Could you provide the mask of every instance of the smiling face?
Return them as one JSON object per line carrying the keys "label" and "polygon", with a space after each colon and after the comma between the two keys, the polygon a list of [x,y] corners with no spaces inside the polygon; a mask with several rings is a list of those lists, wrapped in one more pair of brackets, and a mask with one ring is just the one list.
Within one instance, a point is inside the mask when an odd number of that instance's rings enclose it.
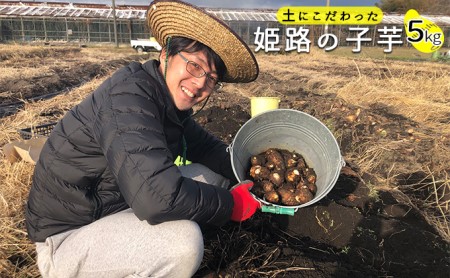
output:
{"label": "smiling face", "polygon": [[[207,98],[212,92],[214,90],[207,86],[206,81],[207,76],[195,77],[186,70],[187,63],[180,55],[168,56],[166,81],[170,94],[176,107],[181,111],[188,110],[196,104],[201,102]],[[194,62],[203,68],[206,72],[208,74],[217,79],[218,78],[213,64],[210,66],[207,59],[206,53],[202,51],[190,53],[186,52],[181,52],[184,57],[188,60]],[[162,49],[160,56],[161,63],[159,69],[163,76],[165,71],[165,58],[166,52]]]}

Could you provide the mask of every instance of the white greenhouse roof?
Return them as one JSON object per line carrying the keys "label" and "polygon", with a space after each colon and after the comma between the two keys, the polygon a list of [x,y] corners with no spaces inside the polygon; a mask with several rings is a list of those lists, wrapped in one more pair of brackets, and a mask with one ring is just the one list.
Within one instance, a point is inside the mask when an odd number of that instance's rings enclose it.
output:
{"label": "white greenhouse roof", "polygon": [[[34,6],[20,5],[0,5],[0,17],[57,17],[86,18],[97,18],[102,19],[113,18],[112,8],[106,7],[99,8],[76,6],[71,5],[63,6],[41,5]],[[121,19],[145,19],[146,15],[146,9],[130,8],[122,9],[116,8],[116,18]]]}
{"label": "white greenhouse roof", "polygon": [[277,21],[276,15],[276,11],[269,11],[247,10],[230,10],[218,9],[220,10],[214,9],[206,9],[206,11],[221,19],[225,21]]}
{"label": "white greenhouse roof", "polygon": [[[108,19],[113,18],[112,9],[110,6],[102,5],[75,5],[71,4],[59,5],[44,3],[25,3],[0,4],[0,17],[54,17],[85,18]],[[225,21],[236,21],[277,22],[276,10],[249,10],[217,9],[207,8],[206,11]],[[131,19],[144,20],[146,16],[147,6],[116,6],[116,18],[121,19]],[[381,24],[391,24],[402,25],[404,16],[400,14],[384,14]],[[425,15],[425,17],[433,21],[438,25],[446,26],[450,26],[450,16],[441,16]]]}

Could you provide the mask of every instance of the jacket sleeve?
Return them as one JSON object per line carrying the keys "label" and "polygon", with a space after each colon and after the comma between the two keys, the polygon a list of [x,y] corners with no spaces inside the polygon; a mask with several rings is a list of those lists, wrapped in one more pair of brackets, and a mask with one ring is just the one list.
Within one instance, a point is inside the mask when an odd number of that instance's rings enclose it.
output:
{"label": "jacket sleeve", "polygon": [[231,180],[230,186],[233,186],[237,181],[233,172],[231,164],[230,152],[227,149],[228,145],[223,142],[213,135],[208,132],[191,118],[186,120],[184,133],[187,143],[187,159],[191,161],[200,163],[206,166],[215,172]]}
{"label": "jacket sleeve", "polygon": [[230,218],[233,205],[233,200],[231,195],[227,190],[182,177],[178,169],[173,163],[173,157],[167,146],[162,124],[160,108],[152,97],[157,89],[151,82],[131,80],[119,83],[109,91],[104,104],[97,113],[97,117],[94,124],[94,137],[99,143],[104,153],[111,171],[115,177],[116,181],[125,200],[140,220],[146,220],[152,224],[156,224],[167,221],[183,219],[188,219],[201,223],[206,223],[219,226],[227,222]]}

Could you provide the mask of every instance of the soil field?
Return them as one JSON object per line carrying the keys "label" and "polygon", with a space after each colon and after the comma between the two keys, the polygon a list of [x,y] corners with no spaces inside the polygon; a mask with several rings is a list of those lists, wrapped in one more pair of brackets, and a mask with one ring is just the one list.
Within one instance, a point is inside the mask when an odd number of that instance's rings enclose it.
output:
{"label": "soil field", "polygon": [[[307,54],[270,55],[256,54],[261,70],[259,78],[251,84],[227,84],[222,91],[213,94],[205,108],[194,117],[198,122],[218,137],[229,143],[243,124],[250,119],[250,96],[276,96],[281,98],[280,108],[289,108],[305,112],[321,120],[332,132],[337,140],[346,163],[333,190],[318,203],[298,210],[294,216],[282,216],[258,212],[253,218],[240,224],[230,223],[219,229],[203,227],[205,238],[205,252],[204,259],[195,277],[450,277],[450,64],[441,63],[397,61],[329,56],[317,50]],[[73,105],[79,102],[117,68],[133,60],[141,60],[156,57],[156,53],[137,56],[131,49],[60,47],[24,47],[13,50],[8,46],[0,46],[0,111],[0,146],[20,138],[17,129],[58,121]],[[0,189],[0,277],[40,277],[35,264],[34,246],[26,237],[23,219],[23,207],[27,198],[33,166],[25,162],[9,163],[2,155],[0,177],[4,185]]]}

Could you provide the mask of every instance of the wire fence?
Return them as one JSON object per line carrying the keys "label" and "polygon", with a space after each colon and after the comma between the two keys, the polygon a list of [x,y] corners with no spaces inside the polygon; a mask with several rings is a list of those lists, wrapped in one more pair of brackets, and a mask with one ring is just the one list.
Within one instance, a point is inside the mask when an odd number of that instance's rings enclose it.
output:
{"label": "wire fence", "polygon": [[[64,18],[60,19],[46,18],[0,18],[0,41],[21,41],[25,42],[36,41],[58,41],[91,43],[102,42],[115,42],[114,33],[114,24],[113,20],[79,19]],[[143,38],[149,38],[150,33],[144,22],[139,20],[116,20],[118,43],[129,43],[130,39]]]}

